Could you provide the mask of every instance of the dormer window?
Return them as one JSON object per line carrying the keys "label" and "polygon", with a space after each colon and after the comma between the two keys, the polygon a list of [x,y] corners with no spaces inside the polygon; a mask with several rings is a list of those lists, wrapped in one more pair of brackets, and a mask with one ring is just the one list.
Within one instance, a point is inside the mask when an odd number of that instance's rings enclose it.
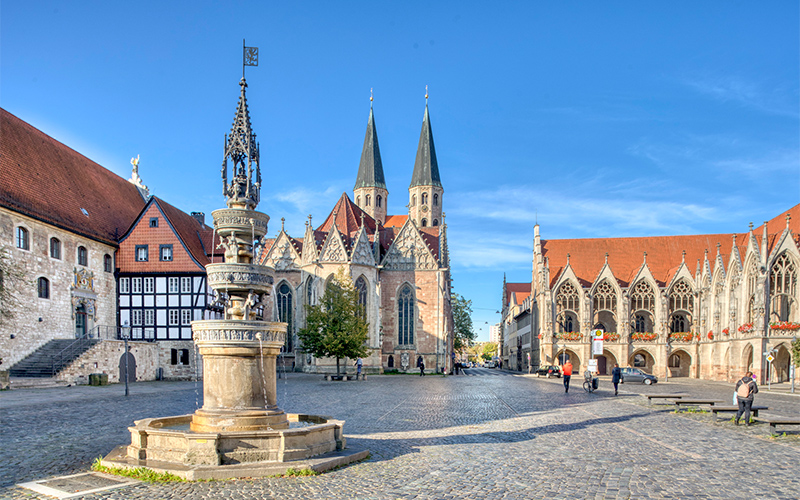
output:
{"label": "dormer window", "polygon": [[157,228],[158,226],[158,218],[156,217],[154,217],[149,219],[149,227],[153,228]]}

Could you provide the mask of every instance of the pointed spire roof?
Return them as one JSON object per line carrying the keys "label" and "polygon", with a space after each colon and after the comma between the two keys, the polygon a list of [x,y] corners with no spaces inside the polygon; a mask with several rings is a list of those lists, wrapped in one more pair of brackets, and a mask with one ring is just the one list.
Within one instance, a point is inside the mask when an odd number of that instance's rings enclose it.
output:
{"label": "pointed spire roof", "polygon": [[386,190],[385,181],[377,134],[372,107],[371,106],[367,127],[358,173],[354,189],[366,187],[378,187]]}
{"label": "pointed spire roof", "polygon": [[426,104],[423,121],[413,173],[410,187],[421,186],[433,186],[442,187],[440,179],[432,132],[427,104]]}
{"label": "pointed spire roof", "polygon": [[[245,205],[255,209],[260,200],[261,176],[259,146],[256,139],[256,135],[252,130],[246,96],[247,82],[242,78],[239,84],[241,88],[240,95],[230,134],[225,136],[225,151],[222,167],[223,191],[229,206]],[[228,183],[228,158],[233,164],[230,170],[232,182]]]}

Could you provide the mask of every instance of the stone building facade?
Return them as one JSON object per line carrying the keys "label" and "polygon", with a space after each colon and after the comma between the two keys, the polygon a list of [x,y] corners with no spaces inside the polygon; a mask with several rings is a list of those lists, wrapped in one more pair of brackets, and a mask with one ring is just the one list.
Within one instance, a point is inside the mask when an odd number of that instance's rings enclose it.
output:
{"label": "stone building facade", "polygon": [[[687,377],[729,381],[737,380],[748,369],[757,374],[761,383],[787,381],[790,376],[790,348],[800,329],[800,295],[797,284],[800,256],[798,240],[800,209],[800,204],[746,233],[655,237],[549,240],[541,239],[539,225],[535,225],[531,312],[539,317],[539,355],[541,364],[560,363],[567,357],[583,371],[592,355],[590,333],[597,328],[604,331],[604,353],[597,357],[599,373],[609,373],[614,363],[639,367],[660,377]],[[774,361],[768,364],[767,353]]]}
{"label": "stone building facade", "polygon": [[321,225],[314,227],[310,216],[302,239],[291,237],[283,228],[275,239],[267,241],[261,262],[275,269],[274,300],[265,313],[290,325],[283,359],[287,367],[312,372],[334,372],[336,360],[315,358],[303,351],[297,340],[297,331],[304,326],[305,306],[318,303],[330,278],[341,268],[345,269],[359,291],[369,325],[369,355],[363,360],[365,373],[381,373],[388,370],[415,371],[421,360],[429,373],[452,369],[452,334],[451,288],[447,232],[442,205],[442,189],[427,105],[409,192],[409,215],[387,215],[386,209],[389,193],[385,183],[374,115],[371,109],[354,191],[355,203],[345,192]]}
{"label": "stone building facade", "polygon": [[[132,346],[131,354],[141,353],[139,379],[195,377],[193,343],[180,326],[176,331],[169,322],[171,308],[177,310],[180,323],[188,310],[191,320],[204,316],[208,302],[203,265],[208,262],[203,241],[211,239],[211,230],[203,222],[150,195],[138,174],[138,159],[133,161],[132,177],[127,181],[0,108],[0,244],[24,278],[12,285],[14,317],[0,322],[0,355],[3,369],[7,369],[52,340],[84,337],[103,340],[59,373],[56,378],[79,383],[94,369],[108,374],[110,380],[119,380],[120,348],[105,344],[117,342],[131,318],[133,280],[139,280],[143,293],[138,297],[141,317],[153,317],[153,337],[131,330],[141,340],[163,341],[150,348]],[[186,278],[192,282],[188,305],[183,293],[155,295],[162,287],[168,292],[171,280]],[[152,248],[151,259],[136,260],[136,250]],[[144,280],[152,282],[152,296],[143,296]],[[155,228],[149,227],[155,217],[162,222]],[[157,330],[164,315],[164,332]],[[166,304],[162,315],[160,301]]]}

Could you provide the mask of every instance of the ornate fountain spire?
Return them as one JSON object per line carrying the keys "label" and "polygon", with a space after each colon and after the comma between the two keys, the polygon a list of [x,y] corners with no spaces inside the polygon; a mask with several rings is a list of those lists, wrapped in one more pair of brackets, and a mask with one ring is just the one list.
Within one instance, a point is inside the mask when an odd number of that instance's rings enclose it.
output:
{"label": "ornate fountain spire", "polygon": [[[225,152],[221,170],[223,182],[223,194],[226,198],[228,207],[255,209],[260,200],[261,177],[259,153],[259,146],[256,140],[256,135],[252,131],[246,97],[246,82],[243,77],[240,82],[241,91],[231,131],[225,138]],[[228,184],[228,161],[229,157],[233,164],[231,169],[232,179]]]}

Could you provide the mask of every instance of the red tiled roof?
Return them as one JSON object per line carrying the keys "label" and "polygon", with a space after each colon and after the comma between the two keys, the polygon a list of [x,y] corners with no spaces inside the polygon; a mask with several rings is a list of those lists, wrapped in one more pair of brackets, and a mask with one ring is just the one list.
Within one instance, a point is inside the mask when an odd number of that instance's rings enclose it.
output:
{"label": "red tiled roof", "polygon": [[206,232],[212,228],[202,224],[192,216],[174,207],[160,198],[154,197],[173,227],[178,233],[181,239],[192,256],[203,266],[210,262],[205,250],[202,240],[202,233]]}
{"label": "red tiled roof", "polygon": [[343,193],[324,222],[316,230],[328,232],[333,228],[335,218],[335,225],[340,232],[347,236],[355,233],[361,227],[361,217],[363,213],[364,225],[369,235],[375,232],[376,225],[375,220],[369,215],[350,200],[346,193]]}
{"label": "red tiled roof", "polygon": [[513,299],[515,300],[514,304],[518,305],[522,303],[531,293],[531,283],[505,283],[506,291],[509,301]]}
{"label": "red tiled roof", "polygon": [[[141,212],[145,202],[134,185],[18,118],[4,109],[0,110],[0,205],[12,210],[98,241],[114,245]],[[85,216],[81,209],[85,209],[89,214]]]}
{"label": "red tiled roof", "polygon": [[397,227],[399,228],[403,226],[408,218],[408,215],[387,215],[384,227]]}

